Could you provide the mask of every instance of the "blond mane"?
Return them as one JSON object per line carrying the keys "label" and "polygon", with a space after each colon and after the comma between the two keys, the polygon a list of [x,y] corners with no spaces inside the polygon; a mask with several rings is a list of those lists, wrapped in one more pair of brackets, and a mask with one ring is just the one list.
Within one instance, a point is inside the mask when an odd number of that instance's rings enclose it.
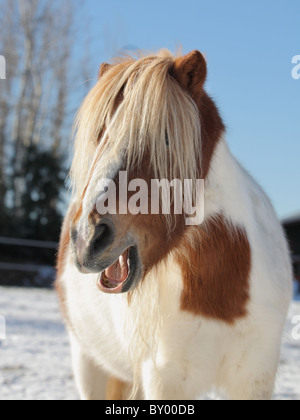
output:
{"label": "blond mane", "polygon": [[71,172],[71,179],[76,196],[80,197],[90,178],[90,172],[96,156],[105,151],[108,160],[115,157],[125,146],[127,153],[127,171],[134,165],[141,164],[145,151],[149,154],[154,173],[156,179],[196,179],[200,172],[201,160],[201,132],[199,110],[190,95],[184,91],[170,73],[176,57],[164,50],[155,55],[143,56],[137,59],[128,56],[124,59],[118,59],[100,79],[84,100],[76,118],[75,129],[76,134],[74,156]]}

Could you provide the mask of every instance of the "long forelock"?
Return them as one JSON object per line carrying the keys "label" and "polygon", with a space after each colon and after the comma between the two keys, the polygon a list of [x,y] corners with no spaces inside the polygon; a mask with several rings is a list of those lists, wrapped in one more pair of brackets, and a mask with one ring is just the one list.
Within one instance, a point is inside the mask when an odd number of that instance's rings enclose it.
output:
{"label": "long forelock", "polygon": [[85,99],[78,114],[75,127],[76,133],[74,157],[71,172],[71,176],[75,192],[81,194],[91,176],[91,168],[95,168],[95,161],[104,153],[106,162],[114,161],[120,152],[126,150],[128,171],[134,166],[141,165],[146,151],[150,157],[150,162],[156,179],[187,179],[196,180],[201,171],[201,132],[199,110],[190,96],[181,88],[176,80],[169,74],[175,58],[165,51],[156,56],[147,56],[137,60],[128,59],[112,66],[110,70],[101,78]]}

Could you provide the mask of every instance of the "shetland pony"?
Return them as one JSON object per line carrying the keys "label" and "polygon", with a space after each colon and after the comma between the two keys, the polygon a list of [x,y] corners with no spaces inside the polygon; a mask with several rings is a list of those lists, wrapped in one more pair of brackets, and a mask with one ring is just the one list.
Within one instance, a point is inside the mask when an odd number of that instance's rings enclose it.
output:
{"label": "shetland pony", "polygon": [[[225,128],[216,106],[204,90],[207,73],[206,61],[200,52],[195,51],[185,56],[174,56],[165,50],[155,55],[123,58],[101,66],[99,80],[84,101],[77,118],[74,159],[71,173],[74,189],[74,197],[63,225],[58,260],[57,288],[70,334],[75,378],[82,399],[120,399],[137,398],[158,400],[197,399],[214,388],[230,399],[271,399],[279,360],[282,335],[292,292],[292,274],[288,248],[281,226],[266,195],[231,155],[225,140]],[[154,179],[205,179],[205,207],[204,222],[199,226],[186,226],[184,214],[130,214],[124,211],[104,215],[98,214],[96,203],[105,190],[103,179],[116,180],[120,171],[127,171],[129,180],[142,179],[148,184]],[[127,207],[117,196],[119,208]]]}

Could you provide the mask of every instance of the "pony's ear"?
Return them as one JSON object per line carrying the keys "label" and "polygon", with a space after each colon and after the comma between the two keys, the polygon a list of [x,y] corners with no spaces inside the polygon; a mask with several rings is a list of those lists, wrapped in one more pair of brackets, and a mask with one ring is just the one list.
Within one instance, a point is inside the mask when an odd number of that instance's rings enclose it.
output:
{"label": "pony's ear", "polygon": [[183,57],[176,59],[169,73],[178,81],[181,86],[191,94],[194,99],[195,99],[202,94],[203,88],[207,75],[207,68],[206,61],[204,57],[199,51],[196,50]]}
{"label": "pony's ear", "polygon": [[102,64],[101,65],[99,71],[98,78],[99,76],[99,80],[107,71],[109,71],[112,66],[112,65],[108,63],[104,63]]}

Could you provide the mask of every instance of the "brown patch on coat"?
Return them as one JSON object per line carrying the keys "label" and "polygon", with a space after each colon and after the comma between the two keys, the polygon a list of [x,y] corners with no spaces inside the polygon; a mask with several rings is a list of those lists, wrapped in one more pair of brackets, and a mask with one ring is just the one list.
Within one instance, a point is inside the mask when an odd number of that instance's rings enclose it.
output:
{"label": "brown patch on coat", "polygon": [[190,312],[195,315],[203,316],[212,319],[216,319],[231,324],[236,320],[247,315],[247,304],[250,298],[249,285],[251,266],[251,248],[245,230],[228,224],[223,216],[212,218],[201,227],[192,227],[187,233],[175,254],[176,261],[182,269],[183,283],[183,290],[181,300],[181,310]]}

